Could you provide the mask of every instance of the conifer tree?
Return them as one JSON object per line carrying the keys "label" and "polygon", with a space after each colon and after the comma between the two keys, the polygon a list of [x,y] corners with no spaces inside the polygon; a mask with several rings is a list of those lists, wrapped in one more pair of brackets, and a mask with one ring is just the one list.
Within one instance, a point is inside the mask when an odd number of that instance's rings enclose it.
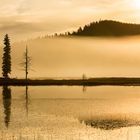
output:
{"label": "conifer tree", "polygon": [[2,74],[4,78],[9,78],[9,74],[11,73],[11,53],[10,55],[11,51],[10,41],[7,33],[4,38],[4,45],[3,52],[3,56],[2,60],[3,58],[2,67]]}

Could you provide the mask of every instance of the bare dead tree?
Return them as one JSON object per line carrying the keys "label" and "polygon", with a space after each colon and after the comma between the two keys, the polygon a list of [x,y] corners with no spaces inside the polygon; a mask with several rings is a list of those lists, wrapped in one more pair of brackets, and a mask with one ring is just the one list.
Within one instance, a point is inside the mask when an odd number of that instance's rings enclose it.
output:
{"label": "bare dead tree", "polygon": [[26,49],[23,56],[23,62],[21,63],[21,67],[22,65],[24,72],[25,70],[25,77],[26,81],[27,81],[30,68],[31,64],[31,57],[29,55],[28,48],[26,45]]}

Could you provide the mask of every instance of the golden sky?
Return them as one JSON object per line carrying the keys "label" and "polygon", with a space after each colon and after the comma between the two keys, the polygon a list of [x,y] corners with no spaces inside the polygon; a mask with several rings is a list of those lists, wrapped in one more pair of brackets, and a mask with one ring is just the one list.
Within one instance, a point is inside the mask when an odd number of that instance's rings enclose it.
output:
{"label": "golden sky", "polygon": [[109,19],[135,23],[140,23],[140,0],[85,0],[0,0],[0,37],[1,39],[6,32],[15,40],[19,40],[38,36],[42,36],[47,34],[51,34],[56,32],[61,33],[59,32],[71,31],[76,29],[80,26],[87,24],[90,22],[102,19]]}

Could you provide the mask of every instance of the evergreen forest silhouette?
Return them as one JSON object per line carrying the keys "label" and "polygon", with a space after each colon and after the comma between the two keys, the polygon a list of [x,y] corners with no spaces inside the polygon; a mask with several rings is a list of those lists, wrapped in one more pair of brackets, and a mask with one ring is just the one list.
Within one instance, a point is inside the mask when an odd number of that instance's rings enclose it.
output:
{"label": "evergreen forest silhouette", "polygon": [[125,23],[111,20],[101,20],[99,21],[89,23],[91,24],[86,25],[82,28],[83,27],[78,27],[80,28],[76,31],[73,31],[71,34],[70,32],[66,33],[67,35],[78,36],[125,36],[136,35],[140,35],[140,24]]}

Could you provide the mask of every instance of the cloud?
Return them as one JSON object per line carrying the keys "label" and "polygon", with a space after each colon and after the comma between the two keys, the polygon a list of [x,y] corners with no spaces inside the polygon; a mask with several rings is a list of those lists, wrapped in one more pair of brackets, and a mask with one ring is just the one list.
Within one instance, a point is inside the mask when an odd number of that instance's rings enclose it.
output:
{"label": "cloud", "polygon": [[21,3],[19,5],[16,9],[18,14],[21,14],[30,10],[31,9],[30,5],[30,1],[28,0],[25,0],[21,1]]}
{"label": "cloud", "polygon": [[[129,1],[130,4],[130,0],[118,0],[114,2],[109,0],[49,0],[14,0],[0,0],[0,14],[1,12],[0,19],[1,23],[0,24],[0,36],[6,32],[6,33],[10,32],[10,33],[14,34],[15,38],[19,38],[21,36],[31,36],[31,38],[33,34],[38,35],[44,34],[57,32],[61,32],[72,29],[77,28],[92,21],[109,18],[110,19],[114,18],[120,20],[124,19],[128,20],[133,19],[129,16],[131,15],[132,16],[136,15],[132,10],[127,7]],[[137,19],[139,18],[138,16]]]}

